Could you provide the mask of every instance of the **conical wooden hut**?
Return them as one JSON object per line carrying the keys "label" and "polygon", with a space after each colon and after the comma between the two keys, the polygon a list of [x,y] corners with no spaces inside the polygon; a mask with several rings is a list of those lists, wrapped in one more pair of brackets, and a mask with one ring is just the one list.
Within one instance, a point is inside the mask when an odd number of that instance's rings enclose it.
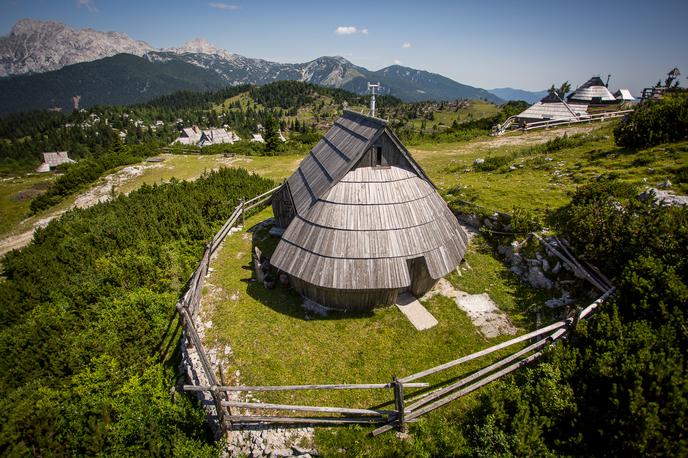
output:
{"label": "conical wooden hut", "polygon": [[591,78],[585,83],[576,89],[573,93],[568,96],[568,101],[571,103],[596,104],[605,104],[616,103],[616,99],[607,87],[600,77],[596,76]]}
{"label": "conical wooden hut", "polygon": [[273,209],[278,224],[286,229],[271,258],[271,264],[289,275],[291,285],[304,296],[324,306],[342,309],[364,309],[393,304],[400,292],[408,291],[417,296],[427,292],[436,282],[459,264],[466,249],[467,237],[454,215],[437,192],[434,186],[384,120],[345,111],[273,198]]}

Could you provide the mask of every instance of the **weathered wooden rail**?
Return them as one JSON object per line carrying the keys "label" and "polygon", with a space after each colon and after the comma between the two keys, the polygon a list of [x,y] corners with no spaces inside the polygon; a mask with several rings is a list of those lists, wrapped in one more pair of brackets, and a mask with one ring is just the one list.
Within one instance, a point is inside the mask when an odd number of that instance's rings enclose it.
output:
{"label": "weathered wooden rail", "polygon": [[[565,319],[474,353],[401,378],[393,377],[390,383],[324,384],[270,386],[226,386],[221,373],[216,375],[196,328],[196,323],[204,280],[208,272],[211,257],[226,237],[249,210],[267,203],[278,187],[249,200],[242,200],[205,249],[201,262],[189,281],[187,290],[177,305],[187,343],[196,351],[206,383],[189,384],[182,386],[186,392],[209,394],[221,432],[263,424],[296,425],[300,424],[343,425],[355,424],[380,425],[372,434],[377,435],[393,429],[405,431],[408,423],[496,380],[541,357],[548,346],[563,338],[614,292],[614,288],[599,277],[585,276],[597,287],[605,291],[601,297],[584,309]],[[391,399],[381,405],[392,405],[389,409],[300,405],[246,401],[230,399],[228,394],[234,392],[250,392],[303,391],[308,390],[391,390]],[[431,383],[420,380],[513,346],[529,343],[515,352],[456,381],[448,376],[446,382],[435,384],[436,388],[429,391],[406,391],[415,388],[429,389]],[[567,252],[568,261],[584,272],[584,268]],[[279,415],[273,412],[288,412]]]}
{"label": "weathered wooden rail", "polygon": [[230,412],[226,407],[222,405],[223,397],[217,387],[224,384],[216,376],[197,330],[195,320],[199,310],[204,280],[208,272],[211,257],[227,236],[232,228],[236,225],[240,218],[244,219],[245,212],[253,208],[266,199],[280,187],[276,187],[270,191],[246,201],[242,200],[225,223],[205,248],[201,261],[188,282],[186,291],[176,305],[183,329],[183,333],[190,347],[194,349],[199,359],[203,376],[208,381],[209,389],[204,391],[210,393],[220,428],[224,430],[227,424],[227,417]]}
{"label": "weathered wooden rail", "polygon": [[596,121],[601,122],[625,116],[634,110],[619,110],[621,111],[595,113],[587,115],[577,116],[573,116],[569,118],[545,120],[527,123],[523,126],[519,126],[514,129],[510,128],[516,124],[517,116],[513,116],[507,119],[499,128],[495,128],[492,135],[498,136],[510,131],[520,131],[524,132],[532,130],[563,126],[582,123],[590,123]]}

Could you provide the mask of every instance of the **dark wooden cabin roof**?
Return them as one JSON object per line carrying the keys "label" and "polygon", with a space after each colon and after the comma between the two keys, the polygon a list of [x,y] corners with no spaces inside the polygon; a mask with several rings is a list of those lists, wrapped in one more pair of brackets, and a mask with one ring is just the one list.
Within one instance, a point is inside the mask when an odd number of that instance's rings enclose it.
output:
{"label": "dark wooden cabin roof", "polygon": [[[296,214],[286,230],[271,259],[274,266],[309,283],[325,288],[360,290],[367,289],[388,289],[409,287],[411,280],[406,260],[420,257],[425,257],[430,275],[437,280],[455,268],[461,260],[465,251],[467,238],[456,218],[436,191],[435,187],[384,121],[347,111],[313,149],[286,183],[292,197]],[[354,167],[382,134],[387,134],[402,157],[396,165],[385,167]]]}

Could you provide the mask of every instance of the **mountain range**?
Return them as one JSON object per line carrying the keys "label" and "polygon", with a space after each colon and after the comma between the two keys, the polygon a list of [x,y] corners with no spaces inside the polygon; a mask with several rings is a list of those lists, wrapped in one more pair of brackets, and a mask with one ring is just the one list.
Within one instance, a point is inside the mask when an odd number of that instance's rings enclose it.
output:
{"label": "mountain range", "polygon": [[529,91],[507,87],[503,88],[498,88],[487,90],[491,93],[504,100],[509,101],[523,100],[531,104],[535,103],[539,101],[549,93],[545,90],[541,91]]}
{"label": "mountain range", "polygon": [[462,84],[437,74],[396,65],[373,71],[355,65],[342,57],[321,57],[306,63],[286,64],[246,57],[216,47],[201,38],[175,48],[157,49],[142,41],[137,41],[119,32],[101,32],[90,29],[76,30],[58,22],[24,19],[16,23],[8,36],[0,37],[0,87],[0,114],[52,107],[71,108],[73,95],[81,96],[80,106],[145,102],[154,97],[180,89],[205,90],[240,84],[265,84],[280,80],[294,80],[343,89],[362,94],[367,92],[367,82],[380,82],[382,94],[389,94],[408,102],[427,100],[484,99],[499,104],[505,100],[483,89]]}

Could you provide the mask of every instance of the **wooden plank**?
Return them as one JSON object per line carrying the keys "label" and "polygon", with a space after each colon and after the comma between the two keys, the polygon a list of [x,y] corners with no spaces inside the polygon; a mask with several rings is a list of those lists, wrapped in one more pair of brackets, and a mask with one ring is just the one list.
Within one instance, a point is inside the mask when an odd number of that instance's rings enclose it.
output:
{"label": "wooden plank", "polygon": [[613,293],[615,292],[615,288],[611,288],[604,294],[594,302],[581,311],[579,315],[579,319],[583,319],[588,315]]}
{"label": "wooden plank", "polygon": [[406,383],[441,371],[486,355],[510,346],[550,332],[570,325],[573,319],[568,319],[564,321],[560,321],[544,327],[540,329],[523,335],[469,355],[457,359],[441,365],[410,375],[400,379],[400,381]]}
{"label": "wooden plank", "polygon": [[552,335],[546,338],[528,346],[521,350],[470,375],[456,382],[441,389],[429,393],[414,403],[407,407],[407,410],[413,411],[467,384],[472,382],[493,371],[520,358],[525,355],[549,343],[553,340],[559,337],[568,330],[564,329],[559,329]]}
{"label": "wooden plank", "polygon": [[387,420],[380,417],[300,417],[268,416],[247,416],[231,415],[224,418],[232,422],[235,426],[239,426],[243,424],[267,423],[288,424],[373,424],[385,422]]}
{"label": "wooden plank", "polygon": [[533,231],[533,235],[552,251],[555,255],[568,265],[575,271],[578,272],[588,280],[592,284],[601,291],[606,291],[607,289],[599,282],[594,278],[584,269],[579,268],[576,264],[563,255],[552,245],[546,241],[539,235]]}
{"label": "wooden plank", "polygon": [[363,415],[385,415],[395,414],[394,411],[336,407],[307,406],[303,405],[292,405],[254,402],[228,401],[222,401],[222,406],[250,409],[260,409],[277,410],[298,411],[309,412],[332,413]]}
{"label": "wooden plank", "polygon": [[257,200],[265,196],[271,195],[272,194],[279,190],[283,185],[284,184],[280,184],[280,185],[266,192],[246,201],[245,204],[249,204],[256,200]]}
{"label": "wooden plank", "polygon": [[407,418],[411,419],[416,418],[447,404],[452,401],[488,384],[504,376],[542,356],[543,351],[539,351],[522,360],[510,365],[503,369],[467,387],[442,399],[436,401],[415,411],[410,413]]}
{"label": "wooden plank", "polygon": [[[334,390],[379,389],[388,389],[394,386],[390,383],[385,384],[336,384],[314,385],[298,385],[276,386],[219,386],[216,388],[220,391],[287,391],[316,390]],[[186,391],[208,391],[212,388],[208,386],[184,385],[183,389]],[[415,383],[404,383],[404,388],[424,388],[429,386],[429,383],[421,382]]]}
{"label": "wooden plank", "polygon": [[272,195],[271,195],[257,202],[247,206],[244,209],[244,211],[247,211],[252,209],[268,201],[272,198]]}

